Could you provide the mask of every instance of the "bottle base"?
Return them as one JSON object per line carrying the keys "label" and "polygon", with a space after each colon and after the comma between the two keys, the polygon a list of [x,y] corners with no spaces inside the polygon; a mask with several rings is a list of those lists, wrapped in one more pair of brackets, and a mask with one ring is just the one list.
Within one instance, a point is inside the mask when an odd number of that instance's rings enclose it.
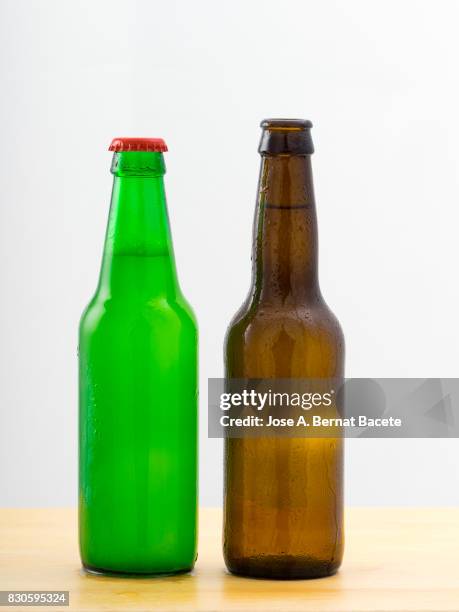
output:
{"label": "bottle base", "polygon": [[340,566],[340,563],[323,561],[307,558],[302,558],[286,556],[263,556],[257,557],[226,560],[226,564],[229,571],[233,574],[241,576],[253,578],[283,580],[292,580],[324,578],[336,574]]}
{"label": "bottle base", "polygon": [[83,563],[82,566],[84,572],[90,575],[99,576],[105,576],[125,578],[158,578],[178,575],[188,573],[193,570],[193,566],[174,570],[154,571],[130,571],[116,570],[96,567]]}

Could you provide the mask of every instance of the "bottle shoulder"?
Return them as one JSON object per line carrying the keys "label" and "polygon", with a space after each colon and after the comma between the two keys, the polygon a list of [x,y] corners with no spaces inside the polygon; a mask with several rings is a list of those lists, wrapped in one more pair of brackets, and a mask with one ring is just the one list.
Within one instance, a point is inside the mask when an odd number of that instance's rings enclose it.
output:
{"label": "bottle shoulder", "polygon": [[227,343],[236,338],[244,338],[246,342],[252,337],[272,336],[273,334],[288,330],[289,335],[310,336],[315,336],[319,335],[332,338],[334,343],[344,344],[344,335],[340,324],[337,318],[322,298],[316,300],[299,304],[283,304],[255,303],[247,300],[235,314],[227,329],[226,338]]}
{"label": "bottle shoulder", "polygon": [[198,323],[196,314],[193,307],[183,294],[181,291],[179,291],[174,302],[175,307],[180,309],[184,314],[184,315],[190,319],[196,327],[198,327]]}
{"label": "bottle shoulder", "polygon": [[289,321],[297,321],[300,325],[307,326],[329,326],[341,328],[339,321],[322,297],[315,299],[308,302],[298,303],[284,303],[254,302],[249,299],[245,301],[233,317],[228,327],[228,331],[234,328],[246,328],[251,325],[255,324],[260,325],[276,322]]}
{"label": "bottle shoulder", "polygon": [[233,378],[321,378],[342,376],[344,371],[344,361],[345,349],[344,336],[339,322],[325,303],[319,303],[284,306],[259,305],[241,309],[234,318],[227,331],[224,354],[226,376]]}
{"label": "bottle shoulder", "polygon": [[157,296],[134,299],[130,296],[125,298],[121,296],[115,297],[107,297],[96,293],[82,313],[80,321],[80,334],[93,331],[101,324],[112,325],[115,329],[133,325],[137,320],[155,326],[169,327],[179,326],[197,331],[197,322],[195,314],[191,306],[180,292],[173,296]]}

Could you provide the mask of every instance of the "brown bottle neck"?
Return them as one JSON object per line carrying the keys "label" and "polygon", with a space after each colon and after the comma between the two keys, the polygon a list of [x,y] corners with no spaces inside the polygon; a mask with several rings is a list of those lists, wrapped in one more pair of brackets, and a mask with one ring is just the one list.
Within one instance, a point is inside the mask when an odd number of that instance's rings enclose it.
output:
{"label": "brown bottle neck", "polygon": [[309,303],[320,298],[320,291],[318,281],[318,243],[316,214],[311,163],[311,155],[262,155],[254,232],[253,271],[253,300],[261,302],[282,305]]}

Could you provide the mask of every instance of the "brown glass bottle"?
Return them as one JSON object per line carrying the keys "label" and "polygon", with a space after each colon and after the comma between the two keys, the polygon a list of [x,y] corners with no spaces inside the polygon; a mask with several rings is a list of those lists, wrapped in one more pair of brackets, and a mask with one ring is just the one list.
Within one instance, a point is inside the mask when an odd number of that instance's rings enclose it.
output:
{"label": "brown glass bottle", "polygon": [[[253,241],[253,271],[252,286],[247,299],[230,324],[225,343],[226,378],[342,378],[344,369],[344,339],[339,323],[326,304],[320,292],[317,267],[318,237],[311,165],[312,143],[310,134],[311,122],[300,120],[269,119],[260,123],[263,130],[259,151],[262,155]],[[343,440],[327,438],[247,438],[225,440],[224,558],[229,571],[242,575],[271,578],[309,578],[330,575],[336,572],[341,563],[343,551]]]}

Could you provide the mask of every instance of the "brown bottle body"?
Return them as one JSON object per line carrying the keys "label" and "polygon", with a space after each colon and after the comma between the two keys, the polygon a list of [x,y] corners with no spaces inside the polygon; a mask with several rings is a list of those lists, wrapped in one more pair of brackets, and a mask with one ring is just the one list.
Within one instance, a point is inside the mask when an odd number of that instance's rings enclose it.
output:
{"label": "brown bottle body", "polygon": [[[253,281],[249,296],[229,326],[225,344],[225,373],[227,378],[341,378],[344,374],[344,339],[339,323],[323,300],[317,280],[317,226],[310,157],[312,152],[308,122],[300,122],[296,127],[277,120],[266,121],[261,147],[262,159],[254,232]],[[303,578],[325,576],[335,573],[341,563],[343,552],[343,439],[279,438],[228,438],[225,443],[224,545],[224,559],[229,570],[238,574],[270,578]]]}

